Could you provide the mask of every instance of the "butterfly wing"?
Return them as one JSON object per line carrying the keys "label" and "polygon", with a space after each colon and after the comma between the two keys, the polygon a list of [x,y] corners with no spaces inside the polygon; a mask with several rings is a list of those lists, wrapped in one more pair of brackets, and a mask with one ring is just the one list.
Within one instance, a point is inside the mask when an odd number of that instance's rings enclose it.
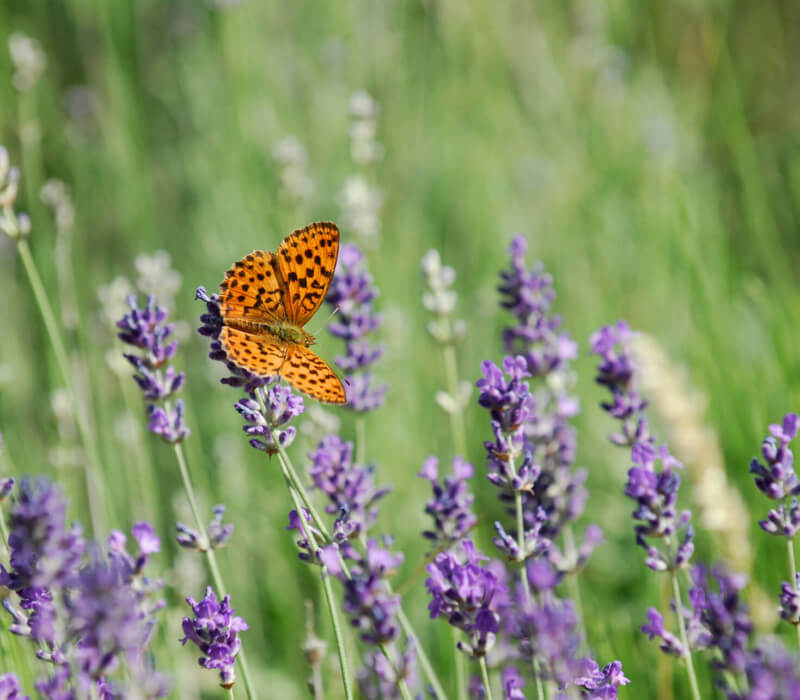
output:
{"label": "butterfly wing", "polygon": [[315,313],[324,299],[336,266],[339,246],[339,231],[335,224],[327,222],[312,224],[289,235],[282,243],[276,252],[277,264],[285,290],[284,303],[288,321],[302,327]]}
{"label": "butterfly wing", "polygon": [[261,376],[278,375],[287,357],[288,345],[272,334],[268,333],[255,335],[225,325],[221,330],[219,339],[230,361],[252,373]]}
{"label": "butterfly wing", "polygon": [[286,357],[279,374],[297,389],[322,402],[341,404],[346,403],[346,395],[344,387],[340,379],[325,361],[306,347],[299,345],[290,345],[287,350]]}
{"label": "butterfly wing", "polygon": [[223,319],[242,318],[257,322],[287,321],[287,308],[285,302],[285,287],[282,283],[282,273],[278,267],[278,262],[275,255],[266,251],[255,251],[236,263],[226,272],[225,278],[220,286],[220,307]]}

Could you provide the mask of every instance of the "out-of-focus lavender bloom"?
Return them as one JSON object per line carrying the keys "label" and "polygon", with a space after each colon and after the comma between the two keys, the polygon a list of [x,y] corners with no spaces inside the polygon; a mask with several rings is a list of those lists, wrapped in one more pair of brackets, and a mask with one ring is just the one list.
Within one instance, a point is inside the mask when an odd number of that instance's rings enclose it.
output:
{"label": "out-of-focus lavender bloom", "polygon": [[595,661],[587,658],[583,660],[584,668],[583,674],[577,677],[574,682],[577,687],[581,689],[581,697],[599,700],[612,700],[618,697],[618,686],[627,684],[631,681],[624,675],[621,662],[615,660],[601,669]]}
{"label": "out-of-focus lavender bloom", "polygon": [[170,444],[181,442],[191,433],[185,423],[183,401],[179,399],[172,405],[169,401],[183,386],[185,379],[183,371],[179,373],[171,366],[164,367],[177,350],[177,340],[168,340],[174,329],[173,324],[166,323],[167,311],[156,305],[154,297],[150,294],[144,309],[138,309],[136,297],[131,296],[126,300],[131,310],[117,322],[118,336],[124,343],[140,350],[140,354],[123,354],[136,371],[134,378],[148,401],[148,429]]}
{"label": "out-of-focus lavender bloom", "polygon": [[780,600],[780,617],[794,626],[800,624],[800,573],[795,576],[795,583],[794,587],[788,582],[782,582]]}
{"label": "out-of-focus lavender bloom", "polygon": [[386,657],[384,653],[379,651],[372,651],[365,653],[364,666],[359,670],[358,677],[359,689],[364,697],[368,700],[388,700],[402,697],[398,685],[399,680],[403,680],[409,688],[415,688],[419,683],[417,667],[416,643],[412,637],[408,642],[406,651],[402,654],[397,653],[395,644],[386,650],[393,656],[391,663]]}
{"label": "out-of-focus lavender bloom", "polygon": [[680,640],[670,632],[664,628],[664,618],[656,608],[650,607],[647,612],[648,622],[641,626],[641,630],[651,640],[657,637],[661,640],[660,647],[661,651],[669,655],[680,657],[684,656],[685,652],[685,648]]}
{"label": "out-of-focus lavender bloom", "polygon": [[164,606],[164,601],[151,601],[145,590],[138,590],[131,585],[132,576],[137,575],[131,564],[133,560],[117,548],[107,560],[96,550],[91,553],[89,563],[80,570],[75,586],[64,596],[68,618],[68,635],[78,641],[75,652],[81,672],[92,678],[98,678],[116,667],[120,656],[133,659],[140,656],[149,640],[155,622],[154,613]]}
{"label": "out-of-focus lavender bloom", "polygon": [[13,489],[16,482],[13,477],[8,477],[4,478],[0,478],[0,504],[6,499]]}
{"label": "out-of-focus lavender bloom", "polygon": [[455,280],[455,270],[451,267],[442,265],[439,251],[435,249],[430,249],[424,255],[421,262],[421,269],[428,288],[423,295],[423,305],[429,312],[436,314],[436,318],[429,321],[426,327],[428,331],[435,340],[442,344],[455,343],[462,339],[466,331],[466,323],[462,320],[455,320],[451,318],[457,304],[457,293],[452,287]]}
{"label": "out-of-focus lavender bloom", "polygon": [[720,673],[740,674],[746,669],[748,641],[753,629],[746,604],[741,601],[739,593],[746,583],[746,575],[728,573],[721,565],[714,568],[713,576],[717,584],[717,591],[712,590],[709,573],[706,567],[697,566],[692,569],[692,578],[695,584],[691,594],[692,606],[699,611],[701,621],[705,631],[702,641],[710,648],[718,652],[717,656],[712,662],[712,667]]}
{"label": "out-of-focus lavender bloom", "polygon": [[350,129],[351,155],[354,162],[361,166],[369,165],[379,160],[383,154],[383,146],[376,140],[377,120],[380,110],[377,101],[364,90],[355,93],[351,98],[350,103],[351,124]]}
{"label": "out-of-focus lavender bloom", "polygon": [[314,486],[322,491],[329,499],[325,512],[339,515],[338,523],[340,531],[345,531],[348,538],[361,536],[375,523],[378,513],[377,502],[392,490],[386,487],[377,488],[374,483],[374,466],[363,467],[353,463],[353,443],[342,441],[338,435],[330,435],[322,439],[316,449],[308,455],[311,460],[309,473]]}
{"label": "out-of-focus lavender bloom", "polygon": [[160,550],[160,541],[149,524],[141,522],[134,525],[133,534],[139,548],[134,556],[125,551],[125,535],[116,531],[109,537],[107,557],[97,548],[91,549],[88,562],[83,561],[86,546],[77,525],[68,531],[64,525],[66,504],[58,489],[45,480],[22,479],[18,496],[10,509],[11,534],[9,538],[11,572],[0,566],[0,584],[18,592],[22,609],[29,612],[28,616],[16,610],[8,598],[3,602],[13,621],[10,631],[27,635],[41,643],[36,656],[55,665],[56,670],[50,678],[40,680],[36,687],[47,697],[76,697],[76,691],[88,692],[89,684],[96,684],[100,697],[104,697],[102,687],[110,687],[103,677],[118,666],[122,656],[130,669],[137,669],[137,687],[156,688],[145,697],[161,697],[167,693],[166,683],[143,661],[156,613],[163,605],[163,601],[153,599],[152,592],[160,586],[141,575],[150,555]]}
{"label": "out-of-focus lavender bloom", "polygon": [[[725,687],[728,697],[732,700],[792,700],[800,696],[800,669],[796,654],[789,653],[781,641],[774,637],[768,637],[760,640],[755,649],[749,653],[746,663],[745,673],[749,690],[740,695],[733,689]],[[725,682],[723,677],[722,682],[724,688]]]}
{"label": "out-of-focus lavender bloom", "polygon": [[762,454],[765,464],[761,463],[758,458],[753,458],[750,465],[750,472],[755,474],[755,485],[770,499],[781,501],[777,508],[771,509],[765,519],[758,522],[761,528],[769,534],[792,538],[800,529],[800,507],[797,496],[800,492],[800,483],[793,467],[793,454],[789,444],[797,435],[800,424],[800,419],[797,414],[789,413],[784,418],[782,424],[769,425],[770,435],[765,438],[762,444]]}
{"label": "out-of-focus lavender bloom", "polygon": [[8,39],[8,47],[15,70],[13,77],[13,83],[16,89],[22,92],[30,90],[36,83],[44,71],[47,63],[47,58],[39,41],[21,32],[13,32]]}
{"label": "out-of-focus lavender bloom", "polygon": [[472,540],[463,540],[462,545],[464,554],[463,559],[452,552],[441,552],[426,568],[429,574],[425,584],[431,597],[429,608],[431,618],[446,616],[450,624],[468,634],[470,642],[458,641],[458,649],[474,658],[483,657],[493,647],[500,624],[500,617],[497,611],[498,600],[507,594],[505,587],[488,567],[481,566],[479,562],[489,560],[476,550]]}
{"label": "out-of-focus lavender bloom", "polygon": [[176,524],[177,533],[176,538],[180,546],[189,549],[202,552],[224,546],[234,530],[234,524],[223,524],[222,522],[226,509],[224,505],[220,504],[213,507],[214,517],[207,527],[207,538],[196,530],[180,522]]}
{"label": "out-of-focus lavender bloom", "polygon": [[282,139],[273,150],[273,157],[279,167],[280,181],[280,199],[288,205],[295,205],[309,200],[314,193],[314,182],[308,171],[308,153],[304,145],[293,136],[287,136]]}
{"label": "out-of-focus lavender bloom", "polygon": [[630,344],[633,335],[627,323],[619,320],[616,325],[603,327],[593,334],[590,339],[592,353],[600,356],[601,360],[597,368],[596,382],[608,388],[612,395],[612,400],[600,404],[610,415],[621,422],[621,432],[609,436],[614,444],[632,446],[637,443],[651,442],[648,423],[644,412],[648,404],[638,393],[635,372],[635,363]]}
{"label": "out-of-focus lavender bloom", "polygon": [[537,518],[531,528],[524,531],[522,550],[517,538],[507,533],[500,522],[495,522],[494,526],[498,536],[493,538],[493,542],[499,551],[503,552],[511,562],[520,562],[537,557],[548,552],[551,546],[551,540],[541,535],[542,528],[547,518],[546,514],[543,509],[539,508]]}
{"label": "out-of-focus lavender bloom", "polygon": [[378,645],[389,643],[396,639],[399,629],[395,618],[400,606],[400,596],[388,594],[382,580],[393,575],[404,559],[402,554],[395,554],[379,545],[377,539],[371,538],[367,540],[365,556],[361,556],[351,548],[347,548],[348,556],[356,562],[350,567],[350,578],[346,576],[340,564],[337,545],[330,545],[323,548],[320,553],[320,558],[330,573],[340,579],[345,589],[343,609],[350,617],[351,625],[360,631],[360,638],[368,644]]}
{"label": "out-of-focus lavender bloom", "polygon": [[382,322],[382,316],[373,312],[372,302],[378,294],[372,277],[363,265],[363,254],[354,244],[347,244],[341,247],[336,271],[325,300],[332,307],[338,310],[338,314],[327,326],[331,334],[346,341],[346,355],[336,357],[335,361],[346,373],[345,379],[348,401],[347,406],[357,412],[368,412],[382,405],[387,388],[386,385],[373,386],[373,378],[369,367],[383,355],[383,346],[370,343],[367,336],[379,328]]}
{"label": "out-of-focus lavender bloom", "polygon": [[[242,429],[253,438],[249,441],[251,446],[270,455],[277,453],[280,447],[288,447],[293,442],[296,435],[296,428],[287,424],[291,419],[303,413],[305,409],[302,397],[293,393],[291,389],[278,383],[267,388],[258,389],[266,410],[262,410],[260,403],[251,398],[242,399],[235,404],[235,408],[243,417],[247,423]],[[278,430],[277,445],[273,437],[273,430]]]}
{"label": "out-of-focus lavender bloom", "polygon": [[522,689],[526,683],[516,667],[510,666],[503,669],[502,676],[502,682],[505,700],[525,700],[525,696]]}
{"label": "out-of-focus lavender bloom", "polygon": [[296,543],[300,551],[298,557],[307,563],[310,563],[339,567],[338,560],[333,564],[329,565],[328,561],[324,559],[316,543],[324,540],[324,536],[312,523],[311,517],[307,510],[302,509],[302,519],[296,510],[292,509],[288,515],[289,524],[285,529],[290,531],[296,530],[300,536]]}
{"label": "out-of-focus lavender bloom", "polygon": [[235,660],[241,648],[242,643],[238,636],[239,631],[247,630],[248,626],[241,617],[235,615],[235,611],[230,604],[230,596],[226,596],[219,602],[212,588],[208,586],[205,596],[199,603],[189,596],[186,600],[192,609],[194,618],[183,617],[183,631],[185,636],[182,640],[182,645],[191,640],[203,653],[198,662],[205,669],[215,669],[219,671],[220,685],[227,689],[233,687],[235,680]]}
{"label": "out-of-focus lavender bloom", "polygon": [[11,673],[5,673],[0,676],[0,700],[29,700],[28,696],[23,695],[19,683],[17,676]]}
{"label": "out-of-focus lavender bloom", "polygon": [[53,643],[55,631],[53,625],[55,614],[49,588],[66,586],[72,582],[83,556],[85,545],[78,525],[67,531],[64,527],[66,504],[58,489],[45,479],[33,481],[25,477],[20,483],[18,497],[9,510],[10,535],[9,540],[11,571],[6,570],[0,563],[0,585],[16,591],[21,600],[21,607],[29,612],[27,627],[15,623],[15,633],[28,633],[38,641]]}
{"label": "out-of-focus lavender bloom", "polygon": [[29,216],[23,212],[15,212],[14,207],[18,191],[20,173],[18,167],[11,167],[7,149],[0,144],[0,231],[16,241],[27,236],[31,229],[31,222]]}
{"label": "out-of-focus lavender bloom", "polygon": [[474,471],[473,466],[458,456],[452,460],[452,476],[445,477],[443,482],[439,482],[438,469],[439,460],[433,456],[426,459],[418,476],[429,481],[433,490],[433,498],[426,503],[425,512],[434,519],[434,529],[422,532],[423,536],[432,542],[434,550],[446,549],[462,539],[477,522],[477,518],[471,510],[475,496],[469,492],[467,480],[472,478]]}
{"label": "out-of-focus lavender bloom", "polygon": [[344,227],[358,235],[365,244],[371,247],[376,247],[380,240],[381,226],[380,215],[384,200],[384,194],[380,188],[372,185],[360,174],[355,174],[347,177],[339,194],[339,199]]}

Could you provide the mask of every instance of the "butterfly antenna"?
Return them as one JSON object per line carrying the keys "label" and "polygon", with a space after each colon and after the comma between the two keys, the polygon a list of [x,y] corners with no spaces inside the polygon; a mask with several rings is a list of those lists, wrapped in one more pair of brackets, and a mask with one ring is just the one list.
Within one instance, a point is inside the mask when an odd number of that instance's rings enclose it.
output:
{"label": "butterfly antenna", "polygon": [[[340,305],[337,305],[330,314],[324,322],[322,327],[326,326],[334,316],[338,313],[340,309]],[[315,330],[312,334],[312,335],[316,336],[319,332],[319,330]]]}

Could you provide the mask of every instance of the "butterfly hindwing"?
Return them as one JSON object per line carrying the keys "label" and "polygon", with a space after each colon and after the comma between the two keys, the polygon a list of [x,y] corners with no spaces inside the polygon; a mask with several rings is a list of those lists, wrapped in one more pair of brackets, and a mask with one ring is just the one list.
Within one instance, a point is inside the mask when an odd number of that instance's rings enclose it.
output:
{"label": "butterfly hindwing", "polygon": [[284,304],[288,320],[302,327],[315,313],[324,299],[336,266],[339,246],[339,231],[335,224],[326,222],[312,224],[294,232],[283,241],[276,252],[277,266],[280,270],[285,292]]}
{"label": "butterfly hindwing", "polygon": [[299,390],[323,402],[341,404],[346,402],[346,395],[344,387],[340,379],[325,361],[309,349],[300,345],[290,345],[288,349],[285,361],[280,371],[281,376]]}
{"label": "butterfly hindwing", "polygon": [[272,334],[251,334],[225,325],[220,332],[219,339],[229,359],[234,363],[252,373],[261,376],[269,376],[279,374],[287,356],[288,345]]}

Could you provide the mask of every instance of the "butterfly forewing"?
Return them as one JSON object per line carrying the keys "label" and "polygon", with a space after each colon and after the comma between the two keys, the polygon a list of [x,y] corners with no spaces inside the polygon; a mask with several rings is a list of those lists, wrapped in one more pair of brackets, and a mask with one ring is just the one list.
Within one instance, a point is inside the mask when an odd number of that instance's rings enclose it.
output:
{"label": "butterfly forewing", "polygon": [[286,290],[284,302],[288,320],[302,327],[315,313],[324,299],[336,266],[339,244],[339,232],[334,223],[324,222],[314,224],[294,232],[283,241],[276,253],[277,261]]}
{"label": "butterfly forewing", "polygon": [[324,360],[310,350],[300,345],[291,345],[288,349],[286,358],[281,368],[280,373],[289,383],[299,390],[321,401],[331,403],[346,403],[346,393],[341,381]]}
{"label": "butterfly forewing", "polygon": [[276,258],[272,253],[265,251],[255,251],[237,262],[226,272],[226,276],[220,286],[220,307],[224,318],[247,318],[254,321],[287,321],[287,313],[285,303],[285,288],[282,284]]}

